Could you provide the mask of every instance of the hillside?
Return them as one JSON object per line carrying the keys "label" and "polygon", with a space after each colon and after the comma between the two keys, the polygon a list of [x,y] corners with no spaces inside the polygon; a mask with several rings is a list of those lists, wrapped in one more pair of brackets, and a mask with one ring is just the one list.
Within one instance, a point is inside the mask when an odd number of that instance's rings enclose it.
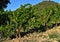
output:
{"label": "hillside", "polygon": [[46,8],[50,8],[54,7],[52,8],[56,7],[57,9],[58,3],[51,1],[44,1],[42,2],[41,2],[35,5],[35,8],[37,8],[37,11],[40,11]]}
{"label": "hillside", "polygon": [[[10,24],[7,24],[7,26],[4,27],[6,28],[6,32],[4,31],[5,29],[3,29],[4,33],[6,34],[6,37],[8,35],[8,37],[7,40],[4,40],[4,42],[19,42],[20,41],[20,42],[60,42],[60,5],[57,3],[52,1],[44,1],[33,6],[29,4],[22,5],[21,7],[16,10],[17,11],[5,13],[8,14],[9,13],[8,17],[10,18],[10,21],[9,22],[10,22]],[[21,32],[23,32],[22,35],[23,37],[19,38],[17,40],[16,35],[19,37],[18,35],[21,34]],[[11,36],[13,37],[12,35],[14,34],[16,34],[14,35],[15,37],[14,39],[9,38]],[[26,33],[26,34],[23,34],[23,33]],[[3,28],[2,26],[1,28]],[[9,28],[11,28],[9,29]],[[18,29],[18,30],[17,29]],[[17,30],[17,31],[16,30]],[[16,32],[17,32],[17,33]],[[11,34],[11,35],[10,34]],[[21,36],[21,35],[20,36]],[[23,36],[24,35],[24,36]]]}
{"label": "hillside", "polygon": [[[59,3],[53,2],[53,1],[43,1],[43,2],[39,3],[33,7],[35,7],[35,12],[34,12],[34,15],[35,15],[37,21],[40,22],[40,24],[41,24],[47,28],[48,27],[49,28],[53,27],[54,24],[56,25],[56,24],[59,24],[60,23],[59,21],[60,21],[60,17],[59,16],[60,16],[60,12],[59,12],[60,11],[60,8],[59,8]],[[47,26],[47,27],[46,26]]]}
{"label": "hillside", "polygon": [[[44,32],[39,33],[35,32],[31,34],[27,34],[27,35],[20,39],[21,42],[60,42],[60,26],[56,26],[58,27],[54,27],[53,29],[48,30]],[[18,41],[20,40],[16,38],[15,40],[14,38],[14,41],[14,42],[20,42]],[[3,42],[13,42],[13,41],[13,40],[7,40],[5,41]]]}

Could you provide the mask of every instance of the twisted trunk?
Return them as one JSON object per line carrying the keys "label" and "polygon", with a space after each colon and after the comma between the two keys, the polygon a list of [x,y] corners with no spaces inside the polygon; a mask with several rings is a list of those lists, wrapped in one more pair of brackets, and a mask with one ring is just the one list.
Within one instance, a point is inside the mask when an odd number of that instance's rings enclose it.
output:
{"label": "twisted trunk", "polygon": [[21,38],[20,33],[20,29],[16,29],[17,34],[16,35],[17,38]]}

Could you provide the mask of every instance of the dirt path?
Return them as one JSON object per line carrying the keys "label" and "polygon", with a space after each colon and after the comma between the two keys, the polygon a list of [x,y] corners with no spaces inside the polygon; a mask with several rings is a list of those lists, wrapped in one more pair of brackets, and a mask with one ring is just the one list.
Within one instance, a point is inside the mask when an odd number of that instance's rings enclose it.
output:
{"label": "dirt path", "polygon": [[22,42],[24,40],[20,39],[15,38],[15,39],[3,41],[6,42]]}

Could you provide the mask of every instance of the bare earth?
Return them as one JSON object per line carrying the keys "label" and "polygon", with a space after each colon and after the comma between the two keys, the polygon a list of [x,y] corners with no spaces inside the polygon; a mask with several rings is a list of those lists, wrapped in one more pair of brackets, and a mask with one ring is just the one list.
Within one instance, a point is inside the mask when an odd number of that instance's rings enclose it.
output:
{"label": "bare earth", "polygon": [[[50,38],[49,35],[53,33],[60,34],[60,26],[56,27],[53,27],[55,28],[48,30],[45,32],[37,33],[35,32],[31,34],[27,34],[27,36],[25,36],[22,38],[17,38],[19,39],[16,38],[12,40],[6,40],[3,42],[59,42],[57,41],[58,39],[56,38]],[[59,39],[60,40],[60,37]]]}

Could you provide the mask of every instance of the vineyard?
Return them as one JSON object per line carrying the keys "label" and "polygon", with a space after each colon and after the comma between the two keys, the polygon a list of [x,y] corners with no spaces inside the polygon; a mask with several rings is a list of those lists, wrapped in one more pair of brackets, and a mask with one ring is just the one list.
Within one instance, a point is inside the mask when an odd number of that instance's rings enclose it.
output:
{"label": "vineyard", "polygon": [[[44,1],[39,3],[35,5],[34,5],[27,3],[29,4],[20,5],[22,6],[14,11],[8,10],[10,11],[6,10],[5,12],[3,8],[0,8],[0,39],[4,39],[2,38],[6,39],[8,38],[11,39],[16,38],[16,35],[21,38],[23,38],[25,36],[30,34],[31,35],[31,33],[35,33],[36,32],[37,33],[41,33],[53,28],[53,27],[56,27],[60,25],[60,4],[56,2],[50,1]],[[33,42],[35,42],[34,40]],[[55,29],[53,29],[53,30],[54,30]],[[33,35],[35,34],[32,34]],[[50,34],[50,36],[51,36],[51,35]],[[37,40],[37,42],[38,42],[38,41]]]}

